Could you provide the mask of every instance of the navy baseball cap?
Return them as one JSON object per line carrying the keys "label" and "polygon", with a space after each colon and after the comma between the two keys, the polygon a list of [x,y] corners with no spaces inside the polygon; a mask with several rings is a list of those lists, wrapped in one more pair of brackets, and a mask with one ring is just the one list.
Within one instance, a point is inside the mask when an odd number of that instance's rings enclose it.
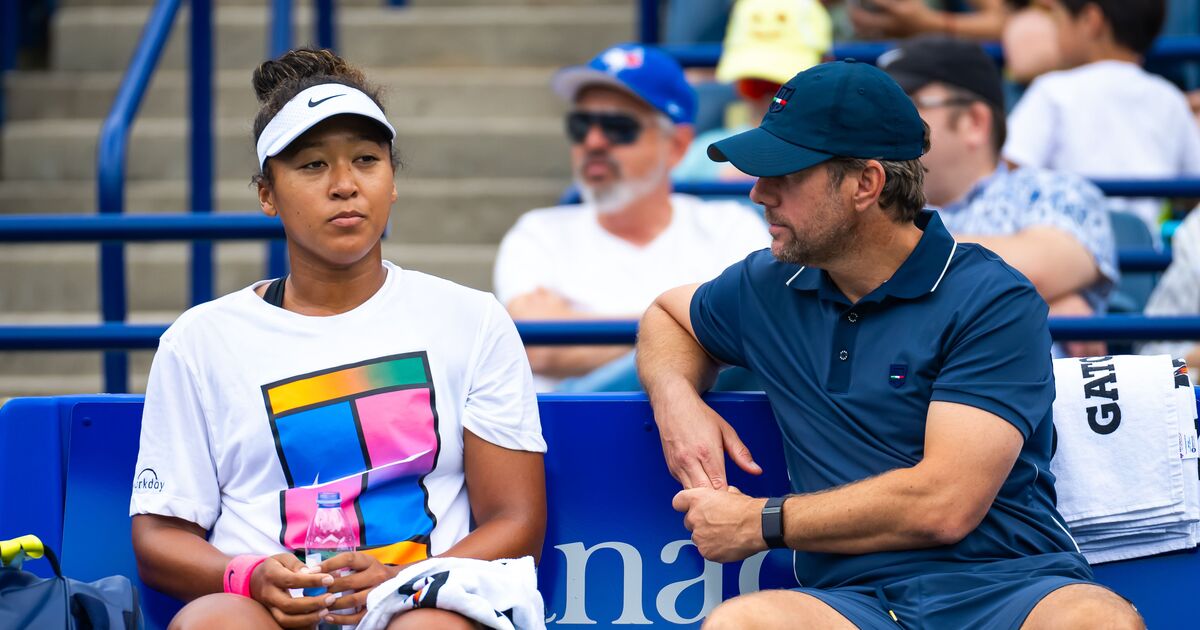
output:
{"label": "navy baseball cap", "polygon": [[730,162],[741,171],[756,177],[774,177],[796,172],[836,157],[887,160],[913,160],[924,154],[925,127],[910,99],[895,81],[874,66],[849,60],[817,65],[798,74],[780,88],[759,127],[711,144],[707,149],[710,160]]}
{"label": "navy baseball cap", "polygon": [[620,44],[601,52],[586,65],[567,67],[556,73],[551,81],[552,88],[561,98],[573,103],[581,89],[592,86],[612,87],[628,93],[645,102],[677,124],[693,124],[697,108],[696,93],[686,80],[682,67],[669,55],[653,47],[636,44]]}

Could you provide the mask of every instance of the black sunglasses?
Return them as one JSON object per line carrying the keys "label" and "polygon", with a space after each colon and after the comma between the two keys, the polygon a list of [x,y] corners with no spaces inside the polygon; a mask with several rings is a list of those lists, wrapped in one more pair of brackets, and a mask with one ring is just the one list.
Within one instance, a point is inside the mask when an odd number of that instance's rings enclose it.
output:
{"label": "black sunglasses", "polygon": [[569,138],[574,144],[579,144],[584,141],[593,125],[598,125],[605,138],[613,145],[623,145],[635,143],[644,127],[639,120],[630,115],[618,113],[598,113],[579,111],[567,113],[566,120],[566,131]]}

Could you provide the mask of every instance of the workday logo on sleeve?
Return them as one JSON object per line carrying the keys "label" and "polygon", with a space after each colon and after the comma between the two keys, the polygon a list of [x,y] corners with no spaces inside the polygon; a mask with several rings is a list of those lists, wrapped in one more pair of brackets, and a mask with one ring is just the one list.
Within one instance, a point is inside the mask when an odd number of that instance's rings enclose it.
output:
{"label": "workday logo on sleeve", "polygon": [[166,484],[158,478],[156,471],[152,468],[144,468],[136,475],[133,485],[133,491],[136,493],[161,493]]}

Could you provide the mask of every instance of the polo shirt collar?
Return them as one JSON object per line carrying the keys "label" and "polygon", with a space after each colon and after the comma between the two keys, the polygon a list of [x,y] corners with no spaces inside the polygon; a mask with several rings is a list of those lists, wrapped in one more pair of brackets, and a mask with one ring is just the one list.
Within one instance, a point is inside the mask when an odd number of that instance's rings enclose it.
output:
{"label": "polo shirt collar", "polygon": [[[937,213],[929,210],[923,210],[914,222],[923,233],[915,248],[888,281],[863,298],[860,302],[878,302],[889,296],[904,299],[914,299],[936,290],[949,267],[958,245],[946,229]],[[844,303],[846,299],[823,270],[807,266],[801,268],[787,281],[787,285],[796,290],[805,291],[819,291],[822,298],[833,298]]]}

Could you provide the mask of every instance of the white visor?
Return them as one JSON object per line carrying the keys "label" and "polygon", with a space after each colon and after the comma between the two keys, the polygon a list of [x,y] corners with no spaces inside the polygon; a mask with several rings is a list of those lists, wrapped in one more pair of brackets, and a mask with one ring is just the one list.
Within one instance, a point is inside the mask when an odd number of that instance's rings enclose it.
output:
{"label": "white visor", "polygon": [[395,129],[387,120],[379,106],[368,96],[355,88],[335,83],[314,86],[302,91],[287,103],[266,126],[257,141],[256,148],[260,169],[265,168],[265,161],[281,152],[302,134],[324,120],[336,115],[349,114],[364,116],[382,124],[390,134],[389,140],[395,140]]}

